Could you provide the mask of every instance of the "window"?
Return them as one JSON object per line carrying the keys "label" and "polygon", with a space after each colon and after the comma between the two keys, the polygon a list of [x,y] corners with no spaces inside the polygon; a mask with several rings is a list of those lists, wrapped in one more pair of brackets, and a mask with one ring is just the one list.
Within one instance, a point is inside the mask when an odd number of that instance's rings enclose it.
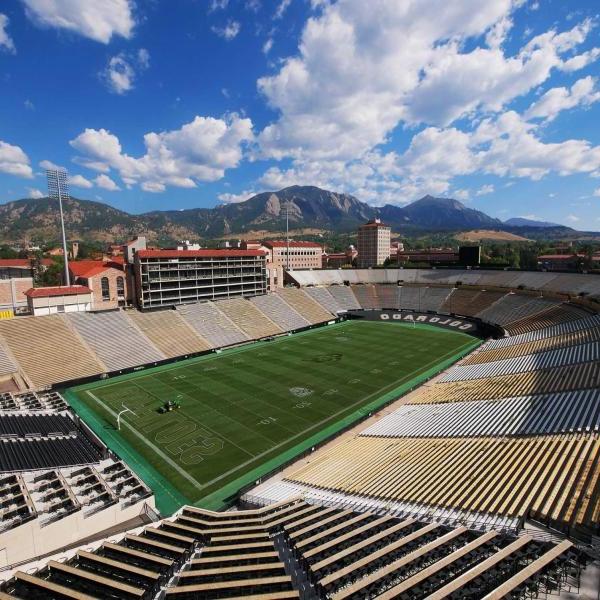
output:
{"label": "window", "polygon": [[121,275],[116,278],[117,296],[123,296],[125,295],[124,286],[124,279]]}
{"label": "window", "polygon": [[101,280],[101,284],[102,300],[105,301],[109,301],[110,299],[110,290],[109,281],[108,277],[102,277]]}

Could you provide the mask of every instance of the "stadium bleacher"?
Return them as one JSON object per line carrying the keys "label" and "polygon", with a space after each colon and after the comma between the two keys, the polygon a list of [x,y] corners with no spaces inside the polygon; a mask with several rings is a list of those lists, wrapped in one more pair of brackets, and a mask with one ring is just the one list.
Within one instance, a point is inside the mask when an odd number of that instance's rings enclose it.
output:
{"label": "stadium bleacher", "polygon": [[251,339],[258,339],[282,333],[282,329],[251,302],[242,298],[231,298],[233,299],[220,300],[216,302],[217,307]]}
{"label": "stadium bleacher", "polygon": [[147,312],[130,311],[126,315],[132,319],[137,326],[167,358],[173,358],[184,355],[206,351],[212,347],[210,343],[201,337],[198,332],[193,329],[186,323],[178,312],[173,310],[163,310],[165,311]]}
{"label": "stadium bleacher", "polygon": [[35,389],[42,388],[66,381],[97,375],[107,370],[97,357],[71,328],[63,317],[57,314],[45,317],[25,317],[0,321],[0,336],[18,363],[21,371]]}
{"label": "stadium bleacher", "polygon": [[357,310],[362,308],[355,296],[350,286],[340,285],[335,285],[327,288],[340,307],[344,310]]}
{"label": "stadium bleacher", "polygon": [[308,295],[302,289],[292,288],[283,288],[276,293],[304,318],[312,324],[316,324],[331,320],[334,316],[316,301]]}
{"label": "stadium bleacher", "polygon": [[212,302],[205,302],[201,303],[177,306],[177,310],[189,325],[196,331],[214,347],[222,347],[242,343],[249,340],[249,337],[219,310],[216,304]]}
{"label": "stadium bleacher", "polygon": [[166,357],[122,311],[109,311],[94,313],[71,313],[65,316],[75,329],[106,366],[109,371],[115,371],[164,360]]}
{"label": "stadium bleacher", "polygon": [[250,298],[250,302],[254,305],[283,331],[291,331],[307,327],[310,323],[276,294],[271,294],[267,295],[262,295]]}
{"label": "stadium bleacher", "polygon": [[308,287],[303,290],[316,301],[320,304],[329,312],[335,315],[339,312],[345,310],[338,302],[335,297],[331,294],[329,289],[322,287]]}
{"label": "stadium bleacher", "polygon": [[521,585],[543,585],[545,589],[567,589],[577,582],[584,559],[570,542],[557,543],[535,539],[528,535],[518,538],[495,531],[484,532],[386,515],[308,504],[297,497],[257,509],[218,513],[186,506],[175,516],[90,546],[77,548],[35,567],[16,570],[1,586],[1,598],[64,597],[81,599],[95,597],[153,599],[158,598],[252,598],[263,600],[281,600],[304,597],[316,598],[421,598],[454,585],[454,590],[479,590],[479,597]]}

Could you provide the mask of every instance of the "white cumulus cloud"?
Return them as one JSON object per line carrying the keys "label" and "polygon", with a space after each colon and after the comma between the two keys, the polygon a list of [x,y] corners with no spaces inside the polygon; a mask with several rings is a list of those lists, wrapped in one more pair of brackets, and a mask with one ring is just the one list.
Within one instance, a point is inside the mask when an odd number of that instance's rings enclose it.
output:
{"label": "white cumulus cloud", "polygon": [[0,140],[0,172],[21,177],[32,178],[33,174],[29,159],[26,153],[19,147]]}
{"label": "white cumulus cloud", "polygon": [[10,35],[7,30],[9,21],[8,17],[4,14],[0,13],[0,49],[3,49],[11,53],[15,53],[16,51],[14,43]]}
{"label": "white cumulus cloud", "polygon": [[27,188],[28,197],[30,198],[37,199],[43,198],[45,195],[42,191],[36,188]]}
{"label": "white cumulus cloud", "polygon": [[600,100],[600,92],[596,87],[596,80],[590,76],[577,80],[570,88],[562,87],[558,87],[550,89],[538,100],[529,107],[525,114],[526,119],[542,118],[550,121],[557,117],[561,111],[571,109],[580,106],[586,107]]}
{"label": "white cumulus cloud", "polygon": [[476,196],[480,196],[489,194],[494,192],[494,185],[492,184],[485,184],[476,191]]}
{"label": "white cumulus cloud", "polygon": [[133,2],[129,0],[23,0],[27,14],[32,21],[41,26],[68,30],[96,41],[107,44],[113,36],[131,37],[135,22],[133,14]]}
{"label": "white cumulus cloud", "polygon": [[106,84],[109,90],[120,95],[127,93],[134,88],[134,82],[137,75],[136,71],[145,71],[149,66],[150,56],[148,50],[141,48],[136,54],[121,53],[110,58],[107,65],[101,74],[101,78]]}
{"label": "white cumulus cloud", "polygon": [[179,129],[160,133],[149,132],[144,136],[145,154],[137,158],[124,153],[117,136],[104,129],[87,129],[69,143],[82,155],[76,159],[79,164],[87,163],[114,169],[128,186],[140,184],[145,191],[160,192],[168,186],[192,188],[200,181],[216,181],[223,177],[226,169],[237,167],[242,158],[244,145],[253,139],[252,122],[235,114],[229,114],[220,119],[199,116]]}
{"label": "white cumulus cloud", "polygon": [[71,186],[85,189],[89,189],[93,187],[93,183],[80,174],[76,174],[69,177],[69,183]]}
{"label": "white cumulus cloud", "polygon": [[99,174],[94,180],[95,184],[99,187],[108,191],[119,191],[120,187],[108,176],[105,174]]}

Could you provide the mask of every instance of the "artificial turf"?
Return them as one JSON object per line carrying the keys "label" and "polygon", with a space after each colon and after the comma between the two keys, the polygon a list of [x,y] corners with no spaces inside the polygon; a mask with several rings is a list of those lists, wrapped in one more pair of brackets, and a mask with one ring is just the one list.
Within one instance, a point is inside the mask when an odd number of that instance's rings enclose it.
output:
{"label": "artificial turf", "polygon": [[[64,393],[72,406],[109,447],[124,459],[153,490],[161,513],[171,513],[184,503],[218,509],[240,488],[413,387],[425,378],[444,368],[475,347],[480,341],[465,334],[425,325],[348,321],[267,342],[258,343],[116,378],[72,388]],[[158,411],[168,399],[180,403],[180,409],[164,414]],[[125,408],[132,410],[121,415],[121,431],[116,430],[116,414]]]}

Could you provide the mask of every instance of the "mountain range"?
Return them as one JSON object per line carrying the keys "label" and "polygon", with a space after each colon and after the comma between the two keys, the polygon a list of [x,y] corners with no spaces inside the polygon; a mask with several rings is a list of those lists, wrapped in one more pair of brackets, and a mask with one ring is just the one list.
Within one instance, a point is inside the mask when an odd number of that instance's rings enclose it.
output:
{"label": "mountain range", "polygon": [[[72,198],[64,202],[65,220],[69,238],[110,242],[118,242],[136,234],[145,234],[152,240],[158,243],[183,239],[217,239],[224,236],[257,232],[284,232],[288,217],[290,230],[306,229],[339,232],[355,231],[359,225],[372,218],[378,217],[391,226],[394,232],[409,234],[422,234],[428,232],[502,229],[523,234],[548,227],[548,232],[560,233],[575,232],[570,228],[521,219],[511,219],[505,223],[482,212],[468,207],[454,199],[427,196],[403,207],[392,205],[375,208],[348,194],[336,193],[312,186],[291,186],[275,192],[260,193],[243,202],[196,209],[155,211],[134,215],[100,202]],[[0,205],[0,239],[7,242],[38,241],[56,240],[59,236],[59,218],[55,203],[47,198],[19,200]]]}

